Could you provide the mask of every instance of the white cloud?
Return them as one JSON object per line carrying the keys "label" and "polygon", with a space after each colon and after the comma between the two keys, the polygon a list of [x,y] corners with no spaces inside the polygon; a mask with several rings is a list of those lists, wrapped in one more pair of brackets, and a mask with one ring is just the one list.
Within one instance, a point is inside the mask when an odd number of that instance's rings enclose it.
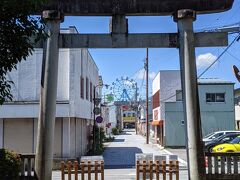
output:
{"label": "white cloud", "polygon": [[[144,78],[145,80],[146,76],[146,72],[145,69],[142,69],[136,73],[133,78],[135,79],[142,80]],[[153,79],[156,75],[156,73],[154,72],[149,72],[149,79]]]}
{"label": "white cloud", "polygon": [[196,60],[197,68],[200,69],[205,68],[207,67],[214,62],[217,58],[217,56],[216,56],[211,53],[208,53],[204,54],[200,54],[199,57],[198,55]]}

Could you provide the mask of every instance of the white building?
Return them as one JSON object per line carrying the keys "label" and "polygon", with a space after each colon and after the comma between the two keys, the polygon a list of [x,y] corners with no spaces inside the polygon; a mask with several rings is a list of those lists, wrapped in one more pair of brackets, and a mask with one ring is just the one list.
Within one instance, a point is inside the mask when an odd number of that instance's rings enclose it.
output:
{"label": "white building", "polygon": [[236,127],[238,129],[240,129],[240,88],[234,90],[235,102],[235,113]]}
{"label": "white building", "polygon": [[[91,146],[90,141],[90,137],[92,129],[92,122],[93,116],[92,112],[93,106],[93,89],[98,83],[98,68],[87,49],[59,49],[59,60],[58,79],[57,96],[56,113],[55,132],[54,153],[54,157],[78,157],[86,153]],[[34,153],[36,146],[37,129],[39,110],[40,84],[41,78],[42,56],[43,52],[42,49],[35,49],[34,53],[26,60],[18,64],[17,69],[9,73],[9,79],[14,81],[14,85],[12,86],[13,102],[8,102],[0,107],[0,148],[7,148],[22,153]],[[77,33],[76,29],[73,27],[60,31],[63,33]]]}
{"label": "white building", "polygon": [[[181,85],[180,70],[173,71],[169,71],[160,71],[156,76],[153,81],[153,125],[155,125],[155,137],[161,145],[170,146],[185,146],[185,120],[183,114],[182,92]],[[202,130],[203,136],[209,133],[219,130],[231,130],[235,129],[234,95],[233,94],[234,87],[234,83],[218,79],[199,79],[198,82],[200,107],[202,124]]]}

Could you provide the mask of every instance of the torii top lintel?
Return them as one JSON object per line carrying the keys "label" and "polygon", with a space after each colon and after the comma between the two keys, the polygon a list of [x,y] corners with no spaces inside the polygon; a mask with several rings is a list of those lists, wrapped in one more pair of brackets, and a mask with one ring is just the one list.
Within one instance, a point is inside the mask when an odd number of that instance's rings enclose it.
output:
{"label": "torii top lintel", "polygon": [[[66,16],[110,16],[114,15],[143,16],[151,16],[155,15],[159,16],[166,15],[171,15],[178,10],[183,9],[190,9],[194,10],[199,14],[212,13],[225,11],[231,9],[233,4],[234,0],[52,0],[57,8]],[[41,10],[49,10],[55,8],[48,5]]]}

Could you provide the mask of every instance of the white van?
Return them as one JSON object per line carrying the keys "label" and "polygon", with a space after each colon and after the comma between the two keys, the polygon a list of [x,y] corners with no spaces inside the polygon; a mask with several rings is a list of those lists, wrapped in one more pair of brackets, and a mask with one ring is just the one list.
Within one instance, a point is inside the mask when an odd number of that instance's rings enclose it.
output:
{"label": "white van", "polygon": [[203,142],[208,142],[213,140],[223,135],[233,133],[239,133],[240,131],[236,131],[232,130],[233,131],[218,131],[211,133],[207,135],[203,138]]}

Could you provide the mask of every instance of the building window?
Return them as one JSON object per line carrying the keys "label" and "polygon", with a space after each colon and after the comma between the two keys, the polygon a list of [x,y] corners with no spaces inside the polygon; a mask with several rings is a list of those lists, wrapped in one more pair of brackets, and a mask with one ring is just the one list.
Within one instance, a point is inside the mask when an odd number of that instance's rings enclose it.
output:
{"label": "building window", "polygon": [[206,93],[206,102],[225,102],[225,93]]}
{"label": "building window", "polygon": [[123,117],[126,117],[126,114],[124,112]]}
{"label": "building window", "polygon": [[90,102],[94,101],[93,100],[93,86],[91,81],[90,83]]}
{"label": "building window", "polygon": [[89,80],[90,79],[86,78],[86,99],[89,100]]}
{"label": "building window", "polygon": [[81,98],[84,98],[84,79],[81,75],[81,79],[80,82],[81,80],[80,87],[81,85],[80,90],[80,94]]}
{"label": "building window", "polygon": [[128,113],[128,117],[131,117],[131,113]]}
{"label": "building window", "polygon": [[182,101],[182,90],[176,90],[176,101]]}
{"label": "building window", "polygon": [[96,92],[96,86],[93,86],[93,99],[95,95],[95,97],[97,97],[96,94],[95,90]]}
{"label": "building window", "polygon": [[135,113],[132,113],[132,117],[135,117]]}

